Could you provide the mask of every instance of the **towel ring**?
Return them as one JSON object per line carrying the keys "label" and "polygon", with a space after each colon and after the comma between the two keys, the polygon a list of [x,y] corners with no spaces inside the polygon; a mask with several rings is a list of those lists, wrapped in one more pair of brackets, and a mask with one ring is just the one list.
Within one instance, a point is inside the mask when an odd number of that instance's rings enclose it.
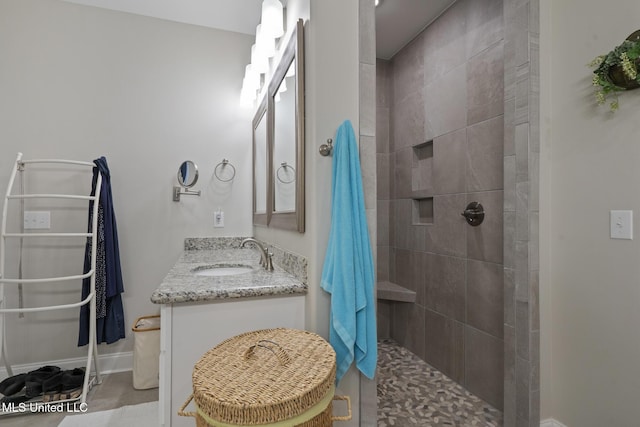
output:
{"label": "towel ring", "polygon": [[[234,166],[230,163],[228,159],[224,159],[219,163],[218,163],[214,169],[214,174],[216,178],[222,182],[228,182],[234,179],[236,172],[236,170]],[[226,179],[222,179],[218,174],[218,170],[220,167],[221,171],[225,166],[230,166],[232,169],[232,174],[230,178]]]}
{"label": "towel ring", "polygon": [[[284,184],[294,183],[295,179],[295,168],[294,168],[286,163],[288,162],[282,162],[280,167],[277,169],[276,174],[277,180]],[[289,180],[284,180],[280,178],[280,173],[279,173],[281,169],[286,169],[289,168],[293,170],[294,175],[293,179]]]}

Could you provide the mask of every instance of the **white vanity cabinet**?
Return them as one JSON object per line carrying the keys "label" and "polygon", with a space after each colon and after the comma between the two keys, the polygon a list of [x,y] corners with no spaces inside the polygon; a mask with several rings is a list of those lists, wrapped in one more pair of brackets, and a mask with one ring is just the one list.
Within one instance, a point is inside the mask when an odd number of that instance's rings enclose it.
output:
{"label": "white vanity cabinet", "polygon": [[178,410],[192,393],[192,373],[193,367],[203,354],[224,340],[245,332],[262,329],[282,327],[304,329],[305,309],[305,296],[301,294],[225,299],[197,302],[161,304],[161,335],[159,408],[160,412],[160,425],[167,427],[193,427],[194,418],[177,416]]}

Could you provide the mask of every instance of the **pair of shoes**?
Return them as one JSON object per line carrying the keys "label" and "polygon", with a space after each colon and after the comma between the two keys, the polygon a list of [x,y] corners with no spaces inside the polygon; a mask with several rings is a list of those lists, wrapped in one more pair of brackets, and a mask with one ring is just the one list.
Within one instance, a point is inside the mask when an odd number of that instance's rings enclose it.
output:
{"label": "pair of shoes", "polygon": [[27,374],[24,373],[16,375],[7,378],[0,383],[0,393],[6,396],[11,396],[20,392],[23,388],[25,384],[25,378]]}
{"label": "pair of shoes", "polygon": [[48,402],[60,400],[66,400],[79,397],[82,392],[82,387],[84,383],[84,378],[85,372],[83,368],[76,368],[74,369],[60,372],[47,380],[43,384],[43,393],[44,391],[43,401]]}
{"label": "pair of shoes", "polygon": [[45,381],[58,374],[62,370],[56,366],[45,366],[27,373],[25,380],[25,395],[30,398],[34,398],[43,394],[43,385]]}

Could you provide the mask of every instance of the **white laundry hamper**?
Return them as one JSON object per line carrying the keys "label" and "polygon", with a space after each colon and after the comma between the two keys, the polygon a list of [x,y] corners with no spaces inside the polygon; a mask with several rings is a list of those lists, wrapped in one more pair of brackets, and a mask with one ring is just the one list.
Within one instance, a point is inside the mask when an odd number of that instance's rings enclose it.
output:
{"label": "white laundry hamper", "polygon": [[157,388],[159,385],[159,367],[160,345],[160,316],[158,315],[140,317],[136,320],[132,329],[134,333],[133,372],[133,387],[136,389],[144,389]]}

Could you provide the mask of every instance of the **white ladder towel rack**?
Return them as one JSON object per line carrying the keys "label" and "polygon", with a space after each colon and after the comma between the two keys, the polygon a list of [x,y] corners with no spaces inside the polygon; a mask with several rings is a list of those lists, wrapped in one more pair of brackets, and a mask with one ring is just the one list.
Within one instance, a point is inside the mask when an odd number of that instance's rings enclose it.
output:
{"label": "white ladder towel rack", "polygon": [[[98,352],[96,340],[96,299],[95,280],[97,243],[98,229],[98,211],[102,176],[98,173],[94,195],[89,196],[69,194],[12,194],[17,173],[24,171],[26,166],[30,164],[58,164],[76,166],[83,168],[93,168],[97,165],[91,162],[57,159],[42,159],[22,160],[22,153],[18,153],[9,179],[3,207],[0,239],[0,356],[3,360],[8,374],[13,376],[13,371],[8,357],[6,320],[5,315],[9,313],[27,313],[60,310],[76,308],[90,304],[89,344],[87,348],[87,355],[82,393],[80,397],[63,401],[64,402],[79,400],[86,404],[86,398],[93,381],[100,383],[101,379],[98,361]],[[6,247],[7,239],[15,238],[26,239],[35,237],[40,238],[54,237],[59,238],[90,238],[91,251],[90,270],[83,274],[67,276],[25,279],[21,278],[8,278],[5,273]],[[25,200],[28,199],[52,199],[85,200],[93,203],[91,229],[91,233],[29,233],[7,233],[8,204],[12,200]],[[5,297],[4,285],[15,285],[79,280],[81,284],[84,278],[90,278],[90,291],[87,297],[79,302],[64,304],[34,307],[9,307]],[[95,379],[90,380],[91,375],[92,359],[95,366]],[[49,402],[56,405],[62,401]]]}

